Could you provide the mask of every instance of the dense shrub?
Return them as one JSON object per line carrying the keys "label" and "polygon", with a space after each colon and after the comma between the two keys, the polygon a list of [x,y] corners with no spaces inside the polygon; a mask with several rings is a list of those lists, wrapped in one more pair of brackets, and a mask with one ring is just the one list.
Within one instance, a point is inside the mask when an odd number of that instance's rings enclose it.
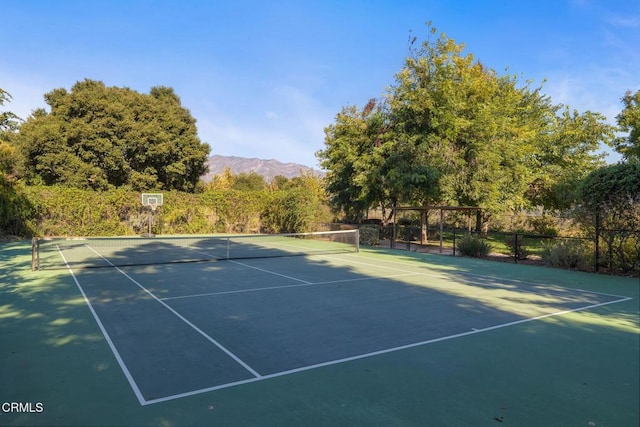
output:
{"label": "dense shrub", "polygon": [[491,245],[484,239],[475,235],[467,234],[460,239],[457,243],[457,249],[460,254],[464,256],[483,258],[488,256],[491,251]]}
{"label": "dense shrub", "polygon": [[366,226],[360,226],[359,231],[360,244],[368,246],[375,246],[379,245],[379,228],[374,225],[370,225]]}
{"label": "dense shrub", "polygon": [[144,209],[140,204],[139,194],[118,190],[99,192],[54,186],[50,187],[39,186],[37,187],[24,187],[25,195],[36,208],[37,234],[46,236],[95,235],[123,235],[134,234],[135,231],[128,222],[132,213]]}
{"label": "dense shrub", "polygon": [[257,233],[260,229],[260,214],[266,204],[269,203],[269,196],[268,192],[262,191],[243,191],[232,189],[211,191],[199,196],[204,209],[202,213],[207,215],[214,221],[209,221],[209,224],[214,226],[213,231],[217,232],[234,233]]}
{"label": "dense shrub", "polygon": [[535,234],[552,237],[555,237],[559,235],[559,232],[557,226],[557,219],[552,217],[548,215],[543,215],[541,216],[528,218],[527,222],[533,233]]}
{"label": "dense shrub", "polygon": [[[329,221],[324,216],[328,211],[316,194],[302,189],[292,189],[285,191],[242,191],[230,189],[226,190],[208,190],[203,193],[196,194],[173,191],[164,192],[164,205],[153,214],[152,233],[163,234],[248,233],[267,232],[301,232],[312,231],[318,222]],[[6,191],[4,186],[0,195],[0,225],[2,234],[10,234],[50,236],[100,236],[133,235],[148,232],[150,209],[141,205],[140,193],[121,189],[105,191],[84,190],[57,186],[30,186],[22,188],[19,193]],[[9,226],[19,220],[22,226]]]}
{"label": "dense shrub", "polygon": [[600,264],[625,273],[636,270],[640,267],[640,161],[636,160],[609,165],[596,170],[586,177],[579,188],[578,197],[581,204],[575,214],[585,228],[591,233],[600,232]]}
{"label": "dense shrub", "polygon": [[626,273],[636,270],[640,270],[640,229],[636,230],[604,230],[601,235],[600,242],[600,264],[608,268]]}
{"label": "dense shrub", "polygon": [[24,194],[21,187],[9,181],[0,174],[0,236],[4,236],[8,235],[15,236],[20,236],[33,235],[35,228],[34,219],[36,215],[36,208]]}
{"label": "dense shrub", "polygon": [[580,240],[562,240],[546,245],[543,250],[542,255],[543,260],[549,265],[555,267],[583,270],[588,270],[593,262],[593,250],[587,242]]}
{"label": "dense shrub", "polygon": [[310,231],[317,219],[319,203],[314,194],[303,189],[296,189],[289,191],[277,191],[272,193],[268,203],[264,207],[261,215],[262,231],[269,233],[289,233],[303,231]]}

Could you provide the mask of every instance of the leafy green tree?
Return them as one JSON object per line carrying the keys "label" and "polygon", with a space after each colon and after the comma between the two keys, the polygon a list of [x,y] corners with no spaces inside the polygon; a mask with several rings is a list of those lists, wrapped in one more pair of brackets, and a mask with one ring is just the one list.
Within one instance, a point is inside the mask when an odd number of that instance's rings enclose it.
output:
{"label": "leafy green tree", "polygon": [[242,172],[236,175],[234,180],[234,184],[232,188],[243,191],[254,191],[265,190],[266,184],[263,176],[253,171],[250,172]]}
{"label": "leafy green tree", "polygon": [[[18,161],[18,154],[15,145],[15,139],[16,133],[19,128],[21,120],[17,115],[9,111],[0,111],[0,173],[12,174]],[[7,92],[0,88],[0,107],[12,99],[11,95]]]}
{"label": "leafy green tree", "polygon": [[536,172],[527,192],[527,196],[532,206],[540,206],[553,210],[565,210],[570,208],[576,200],[577,196],[576,190],[584,178],[591,172],[605,165],[602,154],[594,154],[602,141],[611,145],[614,138],[614,128],[606,123],[603,115],[587,111],[581,114],[566,107],[560,105],[550,107],[547,121],[542,133],[537,136],[537,143],[532,165]]}
{"label": "leafy green tree", "polygon": [[[16,131],[19,127],[21,120],[18,116],[13,113],[9,111],[2,111],[0,114],[0,132]],[[12,97],[9,93],[0,88],[0,107],[6,103],[11,101]]]}
{"label": "leafy green tree", "polygon": [[599,209],[609,206],[619,205],[625,207],[635,203],[640,203],[640,162],[634,161],[615,164],[602,167],[594,171],[587,176],[580,185],[578,194],[580,200],[584,207],[594,212]]}
{"label": "leafy green tree", "polygon": [[212,179],[207,186],[207,190],[228,190],[234,188],[236,176],[232,173],[230,167],[225,167],[221,174],[215,174]]}
{"label": "leafy green tree", "polygon": [[45,100],[50,107],[50,112],[41,109],[34,112],[21,127],[18,140],[25,156],[28,176],[32,181],[48,184],[59,184],[81,188],[103,189],[111,187],[129,186],[136,190],[156,189],[194,191],[200,177],[206,170],[206,161],[210,148],[199,140],[194,119],[171,88],[153,87],[147,96],[127,88],[107,87],[101,82],[87,79],[75,84],[69,93],[66,89],[56,89],[45,95]]}
{"label": "leafy green tree", "polygon": [[330,203],[334,210],[343,211],[349,220],[358,221],[363,219],[367,209],[374,205],[384,206],[387,198],[384,194],[382,163],[379,162],[383,135],[385,128],[385,114],[382,106],[376,105],[376,100],[372,100],[361,110],[354,106],[346,107],[336,116],[336,122],[325,129],[325,149],[315,153],[322,167],[328,171],[325,181]]}
{"label": "leafy green tree", "polygon": [[640,268],[640,161],[633,159],[629,161],[605,166],[594,171],[585,178],[578,189],[578,199],[583,212],[577,216],[588,229],[598,226],[608,248],[609,261],[612,266],[627,271]]}
{"label": "leafy green tree", "polygon": [[[613,127],[605,125],[603,116],[588,112],[580,115],[560,105],[555,105],[536,88],[520,81],[517,76],[501,76],[469,55],[463,55],[464,47],[442,34],[435,41],[428,40],[417,46],[411,41],[410,54],[389,91],[383,108],[372,109],[368,106],[361,111],[354,107],[345,108],[336,118],[336,123],[326,128],[325,149],[317,154],[327,172],[327,188],[333,205],[356,217],[374,204],[394,206],[398,203],[427,206],[439,203],[482,207],[484,218],[478,217],[477,228],[487,223],[492,214],[528,208],[538,203],[558,205],[560,187],[567,188],[599,164],[599,158],[592,153],[601,141],[610,142]],[[437,31],[430,26],[432,36]]]}
{"label": "leafy green tree", "polygon": [[323,178],[312,172],[305,172],[288,180],[286,187],[291,188],[301,188],[314,195],[320,200],[326,201],[326,193],[325,184]]}
{"label": "leafy green tree", "polygon": [[[396,83],[390,91],[390,111],[393,133],[389,145],[389,177],[396,178],[395,186],[401,193],[401,202],[426,206],[436,203],[446,203],[460,205],[482,206],[487,212],[498,207],[504,208],[511,190],[505,184],[517,189],[523,174],[513,173],[517,180],[510,179],[503,167],[520,167],[522,162],[510,161],[509,157],[518,155],[508,145],[514,137],[507,114],[520,99],[514,89],[515,81],[510,78],[500,78],[491,70],[487,69],[470,55],[461,55],[464,48],[442,34],[435,42],[426,41],[417,47],[412,46],[404,67],[396,76]],[[435,34],[435,28],[431,28],[431,34]]]}
{"label": "leafy green tree", "polygon": [[616,150],[622,154],[627,159],[635,158],[640,160],[640,89],[634,93],[627,91],[622,99],[624,105],[624,109],[617,117],[617,122],[623,132],[629,132],[628,136],[624,138],[618,138],[616,141]]}
{"label": "leafy green tree", "polygon": [[269,184],[269,189],[272,190],[284,189],[289,187],[290,185],[290,179],[282,175],[276,175]]}
{"label": "leafy green tree", "polygon": [[391,119],[397,134],[396,140],[411,141],[403,146],[410,154],[404,157],[413,163],[411,169],[419,168],[418,175],[429,178],[430,192],[424,195],[424,183],[405,173],[404,189],[417,188],[409,200],[423,204],[433,201],[482,207],[486,221],[491,214],[528,208],[541,202],[545,205],[558,205],[558,198],[531,197],[530,189],[534,183],[543,184],[547,193],[575,183],[600,164],[599,157],[593,154],[601,141],[609,142],[613,136],[612,127],[605,124],[603,115],[591,113],[578,114],[561,105],[553,105],[548,97],[542,95],[541,88],[532,88],[529,82],[523,83],[515,76],[501,76],[474,59],[471,54],[462,55],[463,47],[442,34],[435,42],[426,42],[412,51],[391,92]]}

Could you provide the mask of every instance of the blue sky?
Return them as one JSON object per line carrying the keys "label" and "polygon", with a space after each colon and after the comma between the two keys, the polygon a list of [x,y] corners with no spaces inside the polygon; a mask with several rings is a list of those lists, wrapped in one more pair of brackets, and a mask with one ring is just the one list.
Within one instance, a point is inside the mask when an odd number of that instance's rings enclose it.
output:
{"label": "blue sky", "polygon": [[46,106],[42,95],[56,88],[68,88],[86,78],[103,81],[108,86],[128,87],[143,93],[158,85],[173,87],[197,121],[200,139],[212,146],[211,154],[231,155],[294,162],[317,167],[315,152],[324,147],[324,130],[344,105],[364,105],[370,98],[382,96],[404,64],[410,33],[423,41],[428,35],[424,22],[431,21],[438,31],[466,46],[466,51],[500,74],[517,74],[523,82],[530,79],[557,103],[563,103],[581,112],[588,110],[603,113],[611,124],[622,108],[620,100],[626,90],[640,90],[640,0],[463,0],[320,1],[182,0],[70,1],[4,0],[0,8],[3,17],[0,26],[0,87],[11,94],[14,99],[3,107],[26,119],[33,109]]}

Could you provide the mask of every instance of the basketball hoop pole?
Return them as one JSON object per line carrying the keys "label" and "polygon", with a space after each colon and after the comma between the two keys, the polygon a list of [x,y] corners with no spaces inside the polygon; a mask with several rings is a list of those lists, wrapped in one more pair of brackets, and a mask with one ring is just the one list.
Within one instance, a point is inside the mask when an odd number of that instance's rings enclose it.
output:
{"label": "basketball hoop pole", "polygon": [[148,222],[148,236],[151,237],[152,224],[153,220],[153,211],[154,213],[157,207],[157,204],[151,203],[153,204],[149,204],[150,209],[149,213]]}

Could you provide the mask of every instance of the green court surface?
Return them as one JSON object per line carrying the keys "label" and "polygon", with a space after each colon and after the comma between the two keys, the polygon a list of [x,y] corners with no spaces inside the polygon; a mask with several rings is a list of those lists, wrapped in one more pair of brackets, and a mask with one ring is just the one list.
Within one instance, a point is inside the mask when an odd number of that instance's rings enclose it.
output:
{"label": "green court surface", "polygon": [[[366,249],[356,253],[320,253],[302,256],[145,265],[108,266],[117,257],[127,261],[129,254],[121,249],[93,248],[105,268],[55,268],[31,272],[30,241],[1,244],[0,248],[0,426],[181,426],[185,425],[260,426],[640,426],[640,332],[638,279],[434,255]],[[73,259],[74,247],[61,250]]]}

